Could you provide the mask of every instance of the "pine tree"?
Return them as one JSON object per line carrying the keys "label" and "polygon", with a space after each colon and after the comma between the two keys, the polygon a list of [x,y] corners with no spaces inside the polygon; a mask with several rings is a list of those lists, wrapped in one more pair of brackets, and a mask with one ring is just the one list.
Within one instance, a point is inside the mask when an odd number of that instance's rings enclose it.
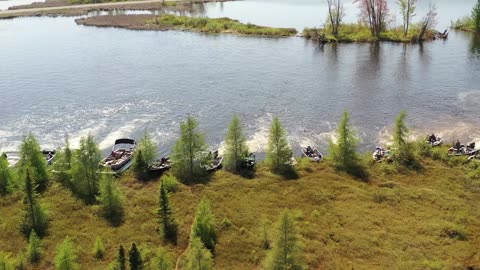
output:
{"label": "pine tree", "polygon": [[194,183],[201,176],[205,173],[205,170],[201,167],[207,147],[203,134],[198,131],[198,122],[193,116],[189,116],[186,121],[180,124],[181,134],[174,147],[172,155],[173,166],[172,168],[174,173],[179,179],[185,183]]}
{"label": "pine tree", "polygon": [[156,148],[154,143],[146,129],[144,134],[139,141],[134,159],[133,169],[136,174],[138,179],[144,181],[148,179],[148,168],[154,161],[156,153]]}
{"label": "pine tree", "polygon": [[36,188],[31,177],[28,169],[26,169],[25,182],[25,193],[23,202],[24,206],[24,214],[22,223],[20,228],[26,237],[28,237],[33,229],[38,236],[44,236],[46,232],[48,225],[48,220],[47,216],[45,212],[37,200]]}
{"label": "pine tree", "polygon": [[37,192],[42,192],[47,188],[48,182],[47,164],[44,155],[43,155],[38,142],[32,133],[27,136],[24,136],[21,146],[19,166],[23,179],[25,176],[26,171],[28,168],[31,177],[35,184]]}
{"label": "pine tree", "polygon": [[139,270],[143,269],[143,264],[141,256],[139,251],[135,243],[133,243],[129,251],[129,260],[130,270]]}
{"label": "pine tree", "polygon": [[95,202],[95,198],[99,192],[99,188],[100,176],[97,172],[99,164],[101,160],[101,153],[93,137],[90,133],[86,138],[81,138],[79,149],[75,151],[75,161],[72,168],[72,178],[75,193],[87,203],[90,204]]}
{"label": "pine tree", "polygon": [[393,139],[394,143],[392,153],[392,160],[399,166],[404,166],[410,169],[418,169],[418,164],[416,160],[412,143],[408,141],[409,130],[405,123],[405,118],[407,117],[407,113],[403,110],[396,119]]}
{"label": "pine tree", "polygon": [[268,220],[264,218],[263,217],[261,224],[261,229],[260,227],[262,245],[263,249],[270,249],[271,245],[271,242],[268,233]]}
{"label": "pine tree", "polygon": [[286,132],[281,123],[278,117],[274,117],[270,130],[266,161],[273,170],[283,169],[286,165],[285,164],[289,162],[292,157],[292,151],[288,143],[287,136]]}
{"label": "pine tree", "polygon": [[248,148],[246,144],[246,139],[242,131],[240,120],[236,114],[235,114],[229,127],[228,132],[226,138],[226,146],[225,159],[224,163],[227,170],[235,172],[240,170],[242,161],[248,154]]}
{"label": "pine tree", "polygon": [[174,269],[172,260],[165,249],[161,248],[159,248],[156,256],[153,260],[153,269],[162,270],[172,270]]}
{"label": "pine tree", "polygon": [[71,169],[72,159],[73,159],[73,155],[72,151],[70,147],[70,144],[68,136],[65,139],[64,159],[64,162],[67,170]]}
{"label": "pine tree", "polygon": [[198,237],[202,242],[206,248],[210,250],[213,254],[215,251],[215,247],[217,240],[215,229],[215,218],[209,202],[205,199],[202,199],[199,205],[193,225],[192,230],[192,238]]}
{"label": "pine tree", "polygon": [[94,243],[93,251],[94,257],[98,259],[102,259],[104,257],[105,249],[105,248],[103,240],[100,236],[97,236]]}
{"label": "pine tree", "polygon": [[126,270],[126,261],[125,250],[122,244],[119,247],[117,256],[115,260],[110,267],[110,270]]}
{"label": "pine tree", "polygon": [[305,269],[302,259],[300,244],[295,229],[294,220],[288,211],[283,211],[278,222],[277,233],[277,237],[272,250],[268,257],[265,265],[267,270],[278,270],[283,269],[298,270]]}
{"label": "pine tree", "polygon": [[0,270],[12,270],[14,269],[13,264],[11,257],[11,255],[12,254],[1,251],[0,252]]}
{"label": "pine tree", "polygon": [[1,154],[3,155],[0,155],[0,196],[8,194],[11,190],[11,186],[13,181],[13,174],[10,168],[9,167],[8,161],[6,155]]}
{"label": "pine tree", "polygon": [[101,180],[100,185],[100,194],[97,198],[101,205],[104,216],[114,225],[118,225],[122,221],[123,215],[123,196],[117,184],[111,175],[104,175]]}
{"label": "pine tree", "polygon": [[40,239],[37,235],[34,230],[32,230],[29,237],[27,255],[31,263],[36,263],[40,260],[42,252],[42,244]]}
{"label": "pine tree", "polygon": [[186,270],[209,270],[213,269],[213,264],[212,253],[206,248],[201,240],[197,237],[191,238],[189,250],[186,259]]}
{"label": "pine tree", "polygon": [[331,160],[333,161],[335,166],[337,170],[343,171],[358,177],[362,177],[365,173],[362,167],[360,162],[360,158],[357,151],[358,145],[358,139],[355,131],[350,124],[350,117],[348,111],[345,111],[337,129],[337,136],[338,138],[335,144],[332,140],[330,143],[330,147],[329,151]]}
{"label": "pine tree", "polygon": [[58,152],[56,157],[57,161],[53,165],[53,167],[55,171],[55,176],[59,182],[71,188],[71,169],[73,160],[73,154],[71,149],[69,140],[67,135],[65,139],[65,148],[61,151]]}
{"label": "pine tree", "polygon": [[159,198],[159,207],[158,212],[159,220],[162,230],[163,236],[165,240],[170,241],[174,244],[178,243],[177,242],[178,226],[173,216],[173,211],[169,203],[168,194],[165,187],[163,180],[161,183]]}
{"label": "pine tree", "polygon": [[58,270],[73,270],[80,269],[80,268],[77,262],[77,258],[76,251],[74,248],[74,246],[69,237],[66,237],[62,244],[58,246],[57,251],[55,258],[55,268]]}

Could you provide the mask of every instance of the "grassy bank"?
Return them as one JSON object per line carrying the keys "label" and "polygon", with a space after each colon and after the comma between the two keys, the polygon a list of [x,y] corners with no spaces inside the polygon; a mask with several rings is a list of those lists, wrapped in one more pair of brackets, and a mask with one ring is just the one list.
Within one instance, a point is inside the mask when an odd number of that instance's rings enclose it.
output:
{"label": "grassy bank", "polygon": [[[404,35],[401,29],[388,30],[381,33],[379,37],[373,36],[370,30],[370,28],[362,24],[342,24],[339,30],[339,34],[335,37],[329,27],[325,28],[306,28],[303,32],[303,36],[308,39],[318,39],[324,42],[355,42],[366,43],[379,41],[398,42],[404,43],[415,42],[420,30],[418,26],[413,25],[407,36]],[[435,37],[433,31],[428,31],[425,36],[425,40],[431,40]]]}
{"label": "grassy bank", "polygon": [[454,22],[452,22],[452,26],[451,27],[456,30],[471,32],[475,32],[475,26],[474,22],[472,18],[468,16],[461,18]]}
{"label": "grassy bank", "polygon": [[274,37],[283,37],[296,35],[297,31],[292,28],[276,28],[260,26],[252,24],[248,24],[240,23],[239,21],[228,18],[195,18],[183,16],[169,15],[163,15],[147,22],[149,24],[168,26],[177,30],[185,30],[209,33],[230,33],[246,35],[254,35]]}
{"label": "grassy bank", "polygon": [[[47,206],[51,220],[47,235],[44,239],[44,249],[43,260],[32,269],[52,269],[56,246],[69,234],[78,250],[78,260],[82,269],[104,269],[114,259],[117,247],[121,243],[128,247],[134,240],[145,250],[153,250],[163,245],[175,260],[187,247],[191,226],[199,199],[207,197],[213,204],[219,238],[215,258],[215,268],[232,270],[255,269],[260,266],[267,252],[261,248],[260,224],[262,216],[273,222],[284,208],[293,209],[304,246],[305,261],[311,269],[466,269],[470,267],[480,267],[480,213],[476,204],[480,198],[480,181],[471,172],[471,165],[462,165],[463,159],[448,160],[443,148],[433,155],[436,161],[427,158],[422,161],[424,169],[421,173],[410,172],[402,174],[390,173],[391,168],[388,164],[368,163],[370,182],[364,183],[335,171],[329,162],[313,163],[303,160],[298,164],[299,179],[288,181],[270,172],[260,164],[254,179],[248,179],[223,171],[216,172],[208,184],[189,187],[179,184],[178,190],[170,196],[175,209],[175,217],[179,224],[179,241],[177,246],[163,243],[156,230],[158,226],[156,215],[159,185],[158,179],[145,183],[140,182],[128,173],[118,180],[125,197],[125,220],[121,226],[113,227],[101,216],[98,206],[87,206],[58,183],[53,183],[41,198],[41,202]],[[28,244],[17,228],[21,218],[22,196],[19,192],[0,198],[0,250],[19,255]],[[106,241],[105,259],[96,260],[92,253],[93,243],[98,234]],[[269,231],[273,238],[271,227]]]}

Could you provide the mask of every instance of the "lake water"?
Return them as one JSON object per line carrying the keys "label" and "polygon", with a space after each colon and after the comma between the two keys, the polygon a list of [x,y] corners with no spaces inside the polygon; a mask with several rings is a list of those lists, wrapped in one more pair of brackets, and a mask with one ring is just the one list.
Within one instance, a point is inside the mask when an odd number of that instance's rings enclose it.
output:
{"label": "lake water", "polygon": [[[429,132],[436,132],[448,139],[480,140],[480,75],[480,42],[469,33],[451,32],[448,41],[426,42],[423,46],[386,43],[377,45],[363,44],[319,45],[301,38],[276,39],[227,35],[210,35],[182,32],[131,31],[120,29],[77,26],[72,18],[40,18],[36,17],[0,21],[0,151],[13,150],[18,147],[23,134],[32,132],[37,135],[43,147],[59,147],[67,133],[74,145],[90,132],[95,135],[103,150],[108,149],[117,137],[138,138],[146,127],[154,134],[162,154],[168,153],[178,136],[180,122],[189,114],[198,117],[209,144],[215,149],[221,145],[233,113],[239,113],[252,151],[264,152],[268,138],[268,129],[273,116],[278,115],[288,130],[290,142],[298,155],[300,145],[318,145],[323,151],[330,139],[343,110],[348,109],[362,139],[362,149],[367,150],[388,140],[395,116],[403,109],[409,112],[408,122],[415,134],[424,136]],[[293,1],[249,1],[208,4],[197,13],[210,16],[228,16],[247,22],[275,26],[289,26],[299,28],[321,24],[325,19],[324,2]],[[439,1],[439,30],[445,29],[451,21],[469,13],[474,1]],[[349,6],[347,20],[356,21],[358,12]],[[417,20],[424,11],[419,7]]]}

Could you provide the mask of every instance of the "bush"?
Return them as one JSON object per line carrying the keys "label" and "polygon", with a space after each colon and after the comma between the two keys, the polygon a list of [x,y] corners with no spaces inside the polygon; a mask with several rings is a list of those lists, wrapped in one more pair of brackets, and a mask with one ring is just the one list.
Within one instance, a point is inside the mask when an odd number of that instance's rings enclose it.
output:
{"label": "bush", "polygon": [[230,220],[226,217],[222,220],[222,228],[225,229],[230,228],[232,224]]}
{"label": "bush", "polygon": [[176,177],[173,175],[170,174],[163,176],[162,179],[164,186],[167,192],[175,192],[177,191],[178,181]]}
{"label": "bush", "polygon": [[104,257],[105,249],[103,241],[101,237],[99,236],[97,236],[94,243],[93,253],[96,259],[101,259]]}

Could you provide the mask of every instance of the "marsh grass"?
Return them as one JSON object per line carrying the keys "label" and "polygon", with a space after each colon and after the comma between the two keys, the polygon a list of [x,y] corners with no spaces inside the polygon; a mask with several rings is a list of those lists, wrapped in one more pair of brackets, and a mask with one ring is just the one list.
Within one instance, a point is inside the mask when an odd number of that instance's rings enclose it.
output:
{"label": "marsh grass", "polygon": [[465,16],[465,17],[459,19],[454,22],[452,21],[451,27],[454,29],[464,31],[471,32],[475,32],[475,24],[473,19],[469,16]]}
{"label": "marsh grass", "polygon": [[[464,269],[468,266],[480,266],[478,251],[480,244],[480,212],[475,204],[480,198],[480,185],[475,177],[467,180],[466,173],[479,167],[474,165],[447,166],[446,161],[426,158],[421,161],[426,170],[419,172],[382,174],[383,164],[374,164],[367,166],[371,181],[365,183],[357,180],[346,174],[337,173],[328,160],[317,163],[300,161],[297,169],[298,179],[286,182],[283,176],[271,172],[264,166],[258,165],[255,178],[249,179],[224,171],[216,172],[209,183],[189,186],[178,183],[175,193],[171,193],[170,198],[179,227],[178,246],[164,243],[157,231],[158,223],[156,214],[160,181],[142,182],[135,179],[133,173],[128,172],[118,180],[125,197],[125,216],[121,227],[112,227],[102,216],[99,207],[85,204],[59,183],[53,183],[41,197],[41,203],[47,207],[52,218],[47,235],[43,240],[44,253],[42,259],[34,269],[52,269],[55,248],[68,235],[76,245],[78,252],[78,261],[82,269],[105,269],[115,257],[119,245],[130,246],[132,242],[137,242],[145,254],[162,246],[174,260],[187,248],[192,223],[200,199],[205,197],[211,202],[217,221],[218,243],[216,247],[215,264],[216,269],[255,269],[260,266],[268,251],[262,247],[262,236],[259,229],[263,218],[270,221],[276,220],[283,209],[290,209],[294,215],[304,246],[305,261],[310,269],[393,269],[438,269]],[[27,242],[18,229],[21,218],[22,196],[19,191],[0,198],[0,251],[10,252],[14,258],[25,250]],[[104,259],[95,259],[90,251],[97,235],[101,236],[105,245]],[[274,240],[274,231],[269,227],[268,236]]]}
{"label": "marsh grass", "polygon": [[154,24],[172,27],[179,30],[188,30],[209,33],[232,33],[246,35],[252,35],[272,37],[285,37],[294,35],[298,32],[292,28],[277,28],[260,26],[248,23],[247,24],[241,23],[239,21],[228,18],[218,18],[194,17],[181,16],[166,14],[147,22],[147,24]]}

